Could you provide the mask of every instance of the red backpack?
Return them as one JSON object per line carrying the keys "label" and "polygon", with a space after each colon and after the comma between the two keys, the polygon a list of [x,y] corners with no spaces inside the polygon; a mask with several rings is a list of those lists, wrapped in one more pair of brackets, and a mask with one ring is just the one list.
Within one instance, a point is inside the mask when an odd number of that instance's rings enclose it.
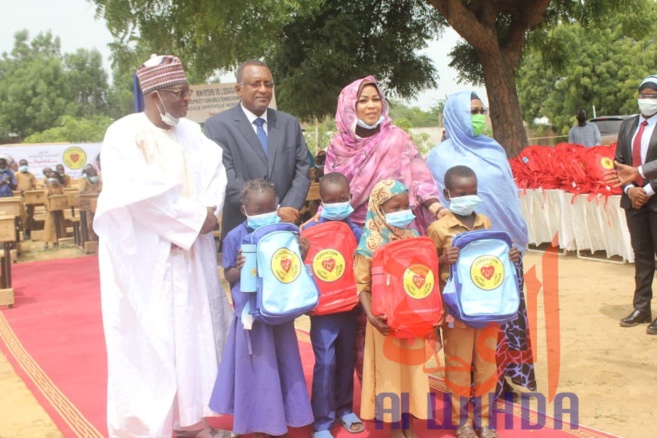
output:
{"label": "red backpack", "polygon": [[435,330],[433,326],[441,320],[443,308],[439,285],[439,276],[437,251],[431,239],[427,237],[416,237],[391,242],[378,248],[374,253],[372,259],[372,312],[376,315],[387,315],[387,323],[394,331],[395,336],[401,338],[419,337],[424,338]]}
{"label": "red backpack", "polygon": [[313,275],[320,294],[319,303],[311,313],[318,316],[349,311],[353,309],[358,303],[358,295],[356,290],[353,263],[354,255],[357,247],[357,243],[352,230],[344,221],[328,221],[303,230],[301,236],[307,238],[310,242],[310,248],[304,262],[312,267]]}

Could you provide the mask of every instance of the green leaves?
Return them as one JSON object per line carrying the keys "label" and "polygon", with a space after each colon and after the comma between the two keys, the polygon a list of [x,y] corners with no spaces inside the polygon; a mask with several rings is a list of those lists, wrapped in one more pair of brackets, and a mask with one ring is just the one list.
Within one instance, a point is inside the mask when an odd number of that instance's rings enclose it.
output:
{"label": "green leaves", "polygon": [[102,67],[102,59],[100,53],[95,50],[79,50],[74,54],[61,55],[59,40],[49,32],[40,34],[30,41],[28,31],[20,31],[15,36],[15,44],[11,53],[3,53],[0,65],[0,141],[7,141],[16,137],[20,140],[29,135],[55,126],[60,122],[63,115],[88,116],[106,113],[107,75]]}
{"label": "green leaves", "polygon": [[637,40],[626,36],[623,21],[629,21],[628,17],[621,14],[594,28],[587,28],[577,24],[562,25],[549,32],[550,45],[561,48],[558,64],[554,62],[553,53],[542,46],[530,46],[518,74],[518,89],[522,104],[524,118],[529,121],[544,116],[549,119],[558,134],[566,134],[575,122],[575,113],[581,108],[586,109],[590,117],[594,116],[591,107],[595,106],[597,115],[633,114],[637,112],[636,97],[638,84],[644,77],[657,71],[657,50],[651,37]]}
{"label": "green leaves", "polygon": [[104,18],[116,40],[112,48],[116,63],[133,70],[152,53],[171,53],[181,57],[191,78],[201,82],[219,71],[233,70],[238,63],[250,59],[263,59],[270,67],[276,81],[277,106],[306,120],[321,119],[334,113],[339,93],[347,83],[373,73],[390,94],[406,98],[413,97],[420,89],[436,85],[436,73],[428,57],[415,55],[417,51],[426,47],[426,41],[438,34],[441,24],[440,16],[422,0],[194,0],[91,0],[97,7],[97,14]]}

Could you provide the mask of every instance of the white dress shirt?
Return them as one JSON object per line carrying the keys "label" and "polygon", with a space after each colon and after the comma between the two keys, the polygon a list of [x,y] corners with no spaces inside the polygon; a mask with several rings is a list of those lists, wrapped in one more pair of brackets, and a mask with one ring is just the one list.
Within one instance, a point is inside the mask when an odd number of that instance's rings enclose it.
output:
{"label": "white dress shirt", "polygon": [[261,118],[264,119],[265,123],[263,123],[263,129],[268,137],[268,129],[267,110],[261,116],[257,116],[247,109],[244,106],[242,102],[240,102],[240,105],[255,133],[257,134],[257,127],[255,123],[254,123],[257,118]]}

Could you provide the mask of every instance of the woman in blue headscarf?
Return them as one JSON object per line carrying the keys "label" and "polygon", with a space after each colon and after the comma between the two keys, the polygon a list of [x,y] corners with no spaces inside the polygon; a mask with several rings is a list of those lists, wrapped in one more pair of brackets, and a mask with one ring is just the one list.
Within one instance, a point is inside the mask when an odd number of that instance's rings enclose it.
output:
{"label": "woman in blue headscarf", "polygon": [[[478,180],[478,195],[482,200],[476,211],[490,217],[492,228],[508,232],[516,247],[524,254],[527,248],[528,238],[526,223],[521,213],[518,189],[514,181],[505,150],[493,139],[482,134],[485,122],[486,112],[483,103],[475,92],[466,91],[456,93],[448,97],[443,112],[446,140],[435,146],[429,154],[427,164],[440,188],[444,188],[444,175],[447,170],[456,165],[464,165],[474,169]],[[517,317],[501,327],[497,353],[497,359],[499,380],[497,390],[498,395],[513,390],[506,381],[506,375],[515,383],[531,390],[536,390],[532,350],[529,342],[527,314],[523,293],[521,301]],[[520,290],[524,288],[522,261],[516,267]],[[441,191],[442,205],[447,205]]]}

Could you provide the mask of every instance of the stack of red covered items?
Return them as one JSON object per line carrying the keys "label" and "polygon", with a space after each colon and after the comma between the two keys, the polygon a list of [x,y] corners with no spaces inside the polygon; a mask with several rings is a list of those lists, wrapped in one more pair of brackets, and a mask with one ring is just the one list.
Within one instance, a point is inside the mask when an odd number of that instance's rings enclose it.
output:
{"label": "stack of red covered items", "polygon": [[604,171],[613,168],[613,163],[616,147],[615,143],[609,146],[599,146],[588,148],[578,145],[566,143],[559,143],[555,147],[547,146],[528,146],[515,158],[509,160],[516,183],[519,188],[538,189],[558,189],[579,194],[584,193],[610,195],[621,194],[621,188],[612,188],[604,182]]}

